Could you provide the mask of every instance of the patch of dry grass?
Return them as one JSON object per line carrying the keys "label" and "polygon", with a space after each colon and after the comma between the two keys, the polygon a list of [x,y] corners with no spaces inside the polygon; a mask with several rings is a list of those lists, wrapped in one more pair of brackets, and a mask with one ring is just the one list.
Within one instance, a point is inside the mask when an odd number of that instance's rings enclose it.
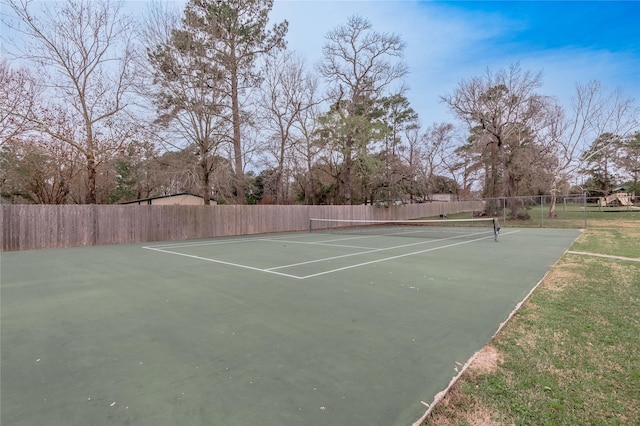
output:
{"label": "patch of dry grass", "polygon": [[470,385],[473,386],[473,380],[484,375],[496,372],[503,361],[503,357],[500,351],[494,346],[490,344],[477,353],[465,373],[448,394],[443,398],[429,420],[427,424],[448,425],[456,425],[465,424],[474,425],[497,426],[505,424],[505,418],[490,408],[477,399],[471,397],[460,389]]}
{"label": "patch of dry grass", "polygon": [[489,344],[478,353],[469,367],[470,374],[486,374],[495,372],[503,361],[503,357],[499,350],[493,346]]}
{"label": "patch of dry grass", "polygon": [[583,265],[581,262],[574,262],[566,261],[558,265],[549,272],[541,284],[540,287],[544,288],[550,291],[561,292],[568,286],[572,285],[578,276],[580,276],[579,271]]}
{"label": "patch of dry grass", "polygon": [[497,413],[477,399],[474,398],[467,393],[460,390],[460,388],[464,383],[459,382],[443,399],[428,420],[426,424],[446,426],[462,425],[495,426],[502,426],[509,423]]}

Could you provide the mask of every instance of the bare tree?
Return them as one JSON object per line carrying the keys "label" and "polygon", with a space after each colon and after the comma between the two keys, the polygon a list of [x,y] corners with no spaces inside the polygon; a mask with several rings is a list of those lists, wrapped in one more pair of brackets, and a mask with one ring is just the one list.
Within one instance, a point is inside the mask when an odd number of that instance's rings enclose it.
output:
{"label": "bare tree", "polygon": [[[317,204],[319,200],[318,193],[319,180],[314,172],[314,167],[317,159],[322,151],[322,147],[317,142],[318,131],[320,111],[319,103],[313,103],[310,107],[303,110],[298,115],[298,122],[296,126],[299,134],[297,142],[293,146],[300,161],[295,164],[296,181],[299,187],[299,194],[298,199],[302,201],[306,204]],[[315,99],[317,96],[317,80],[311,79],[309,88],[309,99]]]}
{"label": "bare tree", "polygon": [[553,169],[551,185],[551,201],[549,211],[549,217],[556,217],[556,201],[560,183],[575,177],[592,156],[597,156],[601,151],[610,148],[608,143],[602,144],[596,149],[585,155],[591,143],[601,135],[608,133],[623,138],[637,130],[639,123],[638,108],[633,100],[624,96],[619,90],[606,94],[599,81],[592,81],[585,84],[576,84],[575,94],[568,109],[564,109],[556,105],[547,109],[547,121],[550,125],[546,132],[542,132],[541,139],[547,148],[547,152],[555,158],[555,165]]}
{"label": "bare tree", "polygon": [[[96,169],[101,152],[118,150],[126,139],[112,139],[113,131],[127,106],[127,93],[130,89],[133,52],[132,38],[134,33],[131,21],[122,14],[121,5],[107,0],[101,1],[81,0],[47,4],[39,11],[35,11],[34,2],[27,0],[7,0],[6,3],[17,19],[18,24],[10,23],[14,29],[21,32],[27,41],[20,58],[36,65],[46,86],[49,103],[35,115],[29,118],[39,131],[65,143],[82,154],[85,159],[87,176],[85,202],[91,204],[96,203]],[[58,120],[62,114],[79,126],[72,132],[62,132]]]}
{"label": "bare tree", "polygon": [[[275,189],[275,203],[288,202],[288,193],[286,186],[294,164],[296,151],[294,147],[300,140],[300,122],[304,114],[319,103],[315,96],[317,83],[315,79],[306,72],[304,62],[300,57],[289,51],[283,51],[270,56],[267,60],[263,69],[263,83],[260,98],[260,104],[263,115],[263,119],[270,134],[268,136],[269,144],[268,153],[275,161],[275,172],[273,177]],[[290,164],[287,168],[287,160]]]}
{"label": "bare tree", "polygon": [[[466,123],[473,136],[472,141],[481,147],[486,163],[485,196],[492,198],[517,195],[518,180],[524,177],[515,166],[519,163],[514,161],[528,150],[531,144],[537,143],[535,136],[550,124],[543,119],[550,99],[536,93],[542,82],[542,73],[532,73],[521,69],[518,63],[506,69],[501,69],[495,74],[488,69],[484,76],[461,81],[453,94],[441,97],[457,117]],[[511,200],[511,215],[517,216],[521,207],[516,200]]]}
{"label": "bare tree", "polygon": [[359,153],[366,154],[367,145],[375,135],[380,136],[379,129],[375,130],[374,113],[376,102],[381,99],[393,84],[406,75],[408,69],[402,60],[405,44],[398,35],[374,32],[370,22],[359,16],[353,16],[348,19],[346,24],[338,26],[326,35],[327,40],[323,48],[323,59],[319,67],[320,74],[330,85],[329,94],[333,107],[326,118],[334,137],[340,138],[337,143],[344,161],[341,176],[345,204],[352,204],[352,174],[354,158]]}
{"label": "bare tree", "polygon": [[23,134],[8,140],[0,152],[0,194],[16,203],[25,202],[40,204],[64,204],[73,200],[78,177],[81,171],[82,161],[81,156],[78,151],[61,141],[38,133],[33,132]]}
{"label": "bare tree", "polygon": [[421,189],[419,183],[420,179],[419,178],[423,169],[421,163],[422,147],[420,135],[421,131],[420,125],[417,122],[415,126],[409,126],[403,129],[404,137],[406,144],[405,150],[402,153],[402,159],[407,166],[409,175],[409,182],[406,188],[411,203],[415,202],[418,195],[422,197],[425,193]]}
{"label": "bare tree", "polygon": [[[143,14],[141,21],[141,26],[138,30],[142,39],[142,42],[148,51],[152,51],[162,45],[167,44],[172,37],[174,31],[180,27],[182,10],[178,9],[175,2],[154,0],[149,3],[145,14]],[[139,67],[145,68],[148,64],[146,57],[142,57],[138,64]]]}
{"label": "bare tree", "polygon": [[426,190],[427,196],[435,193],[437,176],[441,175],[446,171],[442,166],[451,148],[454,134],[454,128],[452,124],[446,123],[434,124],[425,130],[421,137],[422,147],[422,162],[424,170],[425,180],[427,186]]}
{"label": "bare tree", "polygon": [[36,104],[38,95],[37,83],[34,76],[24,69],[12,69],[6,60],[0,60],[0,147],[10,140],[29,128],[28,118],[31,116]]}

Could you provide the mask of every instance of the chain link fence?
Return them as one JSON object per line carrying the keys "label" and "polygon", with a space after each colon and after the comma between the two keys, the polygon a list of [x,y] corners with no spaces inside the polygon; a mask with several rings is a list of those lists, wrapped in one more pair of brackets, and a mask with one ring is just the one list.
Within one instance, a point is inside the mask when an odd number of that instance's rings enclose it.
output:
{"label": "chain link fence", "polygon": [[602,218],[611,213],[629,212],[640,216],[640,198],[630,194],[615,194],[608,197],[589,197],[585,195],[556,196],[546,195],[519,197],[507,197],[483,199],[485,207],[483,211],[474,211],[473,216],[489,216],[498,217],[505,226],[565,228],[587,228],[590,218]]}

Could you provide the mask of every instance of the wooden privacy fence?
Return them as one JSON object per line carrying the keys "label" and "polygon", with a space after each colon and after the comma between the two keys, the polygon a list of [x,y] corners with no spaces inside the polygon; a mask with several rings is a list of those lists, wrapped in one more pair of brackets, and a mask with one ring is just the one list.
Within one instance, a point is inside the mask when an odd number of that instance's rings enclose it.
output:
{"label": "wooden privacy fence", "polygon": [[243,205],[188,206],[118,205],[0,205],[0,212],[2,251],[10,251],[100,245],[182,240],[191,239],[308,230],[310,218],[383,220],[398,220],[451,214],[482,209],[483,201],[461,201],[457,202],[415,204],[393,206],[388,208],[372,206]]}

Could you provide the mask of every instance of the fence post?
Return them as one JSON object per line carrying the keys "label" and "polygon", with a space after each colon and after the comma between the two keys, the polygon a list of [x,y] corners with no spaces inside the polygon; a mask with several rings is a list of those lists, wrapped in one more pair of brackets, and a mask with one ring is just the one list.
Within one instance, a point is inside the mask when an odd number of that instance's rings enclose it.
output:
{"label": "fence post", "polygon": [[502,201],[503,207],[502,205],[503,213],[503,223],[506,223],[507,219],[506,208],[506,197],[504,197],[503,199],[502,197]]}
{"label": "fence post", "polygon": [[583,202],[584,220],[584,227],[586,230],[587,226],[587,199],[586,192],[584,192],[583,195]]}

